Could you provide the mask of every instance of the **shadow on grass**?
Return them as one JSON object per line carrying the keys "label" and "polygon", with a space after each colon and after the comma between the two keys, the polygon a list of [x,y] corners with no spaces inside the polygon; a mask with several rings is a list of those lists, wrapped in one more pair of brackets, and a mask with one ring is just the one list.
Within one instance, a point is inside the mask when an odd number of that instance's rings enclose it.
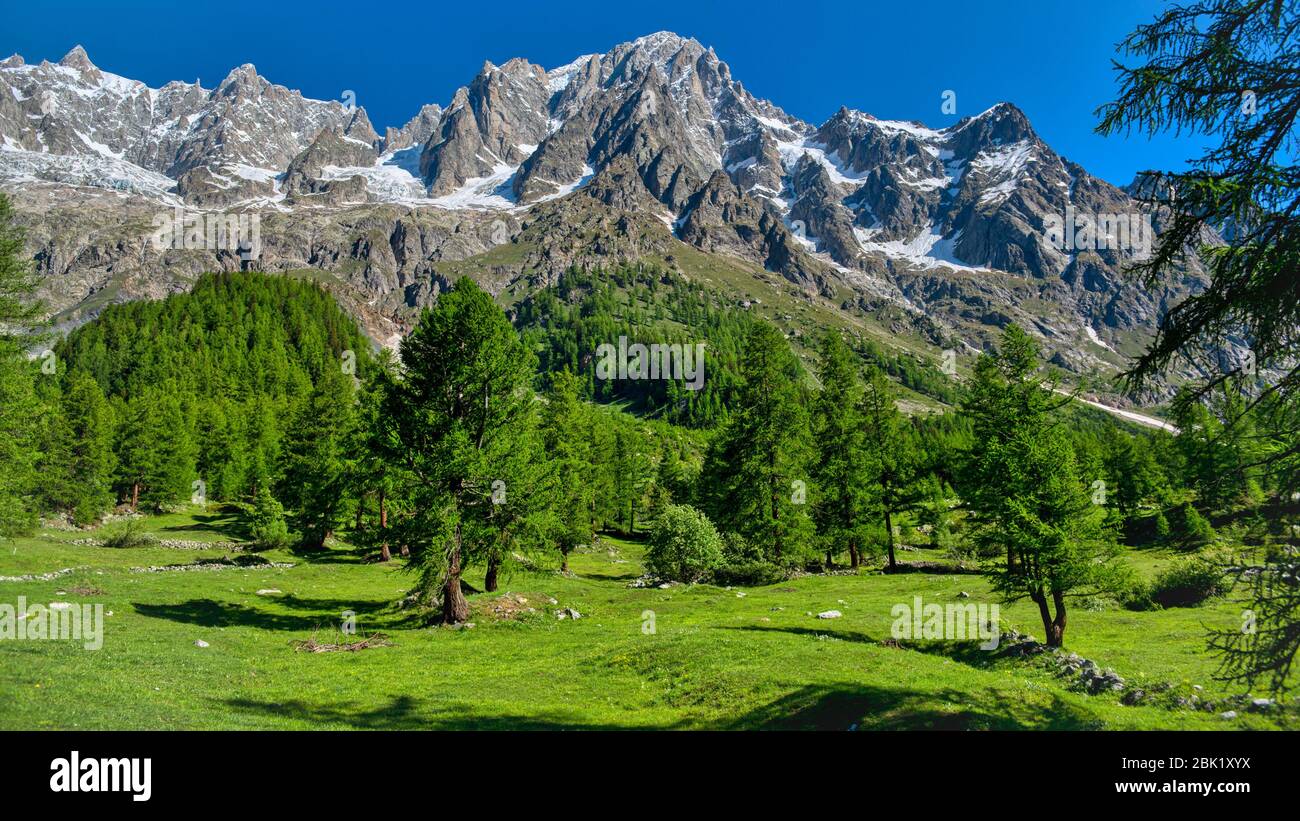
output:
{"label": "shadow on grass", "polygon": [[[987,669],[1006,656],[998,650],[1005,650],[1005,644],[991,651],[981,649],[979,640],[958,641],[929,640],[923,641],[904,640],[899,643],[898,648],[951,659],[971,667]],[[866,633],[844,630],[804,627],[774,627],[754,625],[722,627],[716,629],[764,632],[780,632],[810,637],[825,636],[843,641],[870,644],[882,644]]]}
{"label": "shadow on grass", "polygon": [[989,690],[977,692],[949,689],[919,692],[904,689],[855,685],[825,686],[810,684],[738,718],[721,729],[843,730],[855,725],[870,730],[1079,730],[1098,729],[1100,722],[1089,712],[1053,695],[1049,706],[1036,705]]}
{"label": "shadow on grass", "polygon": [[955,640],[932,640],[916,641],[906,640],[901,643],[902,648],[927,654],[945,657],[969,666],[983,669],[992,667],[997,662],[1006,658],[1006,645],[1000,643],[998,647],[991,650],[982,650],[980,640],[959,641]]}
{"label": "shadow on grass", "polygon": [[575,577],[596,581],[619,582],[626,582],[638,578],[642,575],[641,566],[637,563],[617,564],[611,563],[589,566],[571,561],[570,566]]}
{"label": "shadow on grass", "polygon": [[305,547],[299,545],[288,548],[288,552],[297,558],[311,564],[344,564],[355,565],[365,563],[368,552],[353,548],[351,546],[339,548],[329,547],[323,548]]}
{"label": "shadow on grass", "polygon": [[586,721],[575,713],[547,712],[534,715],[488,714],[474,715],[477,705],[471,703],[439,704],[437,708],[421,708],[422,701],[407,695],[389,697],[386,702],[372,705],[347,702],[324,704],[295,700],[284,702],[259,701],[245,698],[228,699],[218,702],[227,709],[240,713],[292,720],[313,725],[341,725],[354,729],[393,730],[476,730],[500,731],[584,729],[591,730],[670,729],[686,725],[678,724],[648,728],[614,723],[595,723]]}
{"label": "shadow on grass", "polygon": [[825,636],[836,639],[849,642],[872,644],[879,644],[876,640],[866,633],[843,630],[826,629],[807,627],[784,627],[753,625],[743,626],[723,626],[716,628],[724,630],[763,632],[778,632],[810,637]]}
{"label": "shadow on grass", "polygon": [[845,730],[854,726],[876,730],[1096,730],[1100,723],[1089,713],[1054,696],[1049,706],[1034,705],[990,691],[974,693],[956,690],[925,692],[852,684],[804,686],[739,716],[713,721],[697,721],[687,718],[650,725],[591,721],[576,712],[544,711],[529,714],[475,713],[482,708],[473,702],[449,704],[440,700],[435,708],[410,695],[397,696],[376,704],[363,704],[353,701],[322,703],[293,700],[286,702],[236,698],[219,701],[226,709],[239,713],[295,721],[322,727],[342,725],[353,729],[414,730],[661,730],[684,729],[713,730]]}
{"label": "shadow on grass", "polygon": [[251,539],[251,533],[242,510],[232,505],[224,505],[215,513],[193,515],[194,523],[184,525],[172,525],[161,528],[159,532],[178,533],[211,533],[219,535],[230,541],[247,541]]}
{"label": "shadow on grass", "polygon": [[356,615],[360,626],[366,630],[383,628],[414,627],[422,626],[417,616],[390,612],[391,602],[382,600],[366,601],[347,601],[340,599],[301,599],[290,595],[277,597],[273,601],[279,606],[306,613],[281,613],[236,603],[215,601],[207,599],[193,599],[176,604],[157,604],[133,603],[136,612],[144,616],[206,627],[251,627],[267,630],[287,631],[326,630],[333,629],[341,623],[343,610],[352,610]]}

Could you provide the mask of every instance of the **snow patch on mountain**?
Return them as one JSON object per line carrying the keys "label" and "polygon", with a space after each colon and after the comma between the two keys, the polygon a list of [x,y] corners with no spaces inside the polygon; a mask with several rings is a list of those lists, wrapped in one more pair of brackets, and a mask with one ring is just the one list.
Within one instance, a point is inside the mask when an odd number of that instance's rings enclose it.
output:
{"label": "snow patch on mountain", "polygon": [[97,188],[149,197],[169,205],[178,205],[181,201],[176,195],[177,181],[115,157],[62,155],[14,149],[12,140],[6,140],[0,151],[0,182],[15,185],[40,182]]}

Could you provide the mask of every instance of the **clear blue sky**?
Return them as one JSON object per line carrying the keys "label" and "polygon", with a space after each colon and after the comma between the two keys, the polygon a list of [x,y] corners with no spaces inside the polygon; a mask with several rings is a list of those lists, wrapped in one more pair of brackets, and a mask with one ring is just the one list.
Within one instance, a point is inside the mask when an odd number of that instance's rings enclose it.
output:
{"label": "clear blue sky", "polygon": [[[485,58],[496,63],[520,56],[550,68],[650,32],[667,29],[711,45],[751,92],[810,122],[821,123],[842,104],[891,119],[914,119],[939,128],[1005,99],[1020,106],[1050,146],[1105,179],[1125,185],[1140,168],[1177,168],[1200,152],[1187,138],[1101,137],[1093,133],[1095,108],[1113,97],[1115,44],[1164,5],[1154,0],[1091,0],[1083,5],[1059,0],[926,0],[919,2],[864,0],[753,0],[731,3],[659,0],[653,4],[559,0],[468,2],[245,2],[41,2],[9,4],[0,36],[0,57],[17,51],[29,61],[55,60],[79,42],[99,67],[157,86],[174,79],[200,80],[211,88],[236,65],[252,62],[267,79],[321,99],[338,99],[351,89],[378,129],[405,122],[426,102],[447,103],[455,89],[471,80]],[[941,94],[950,89],[957,93],[957,116],[941,114]]]}

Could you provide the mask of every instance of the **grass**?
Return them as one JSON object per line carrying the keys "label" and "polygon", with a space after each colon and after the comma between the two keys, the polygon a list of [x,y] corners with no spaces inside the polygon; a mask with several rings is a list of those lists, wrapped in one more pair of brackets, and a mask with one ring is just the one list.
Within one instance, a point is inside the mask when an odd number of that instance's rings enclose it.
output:
{"label": "grass", "polygon": [[[99,601],[108,613],[102,650],[91,651],[72,641],[0,641],[0,729],[207,729],[296,728],[548,729],[751,728],[849,729],[1228,729],[1277,727],[1272,720],[1248,712],[1233,720],[1191,710],[1121,706],[1114,696],[1076,693],[1036,664],[936,642],[888,648],[892,606],[920,594],[928,602],[993,602],[979,576],[918,574],[805,577],[766,587],[733,590],[710,586],[637,589],[627,585],[641,573],[641,546],[609,537],[598,548],[570,556],[571,577],[553,569],[510,570],[497,593],[472,595],[474,629],[429,628],[397,604],[414,582],[399,563],[366,563],[348,549],[309,555],[274,550],[261,556],[293,567],[226,568],[196,572],[132,572],[141,566],[185,564],[229,555],[221,543],[242,538],[237,515],[196,511],[147,519],[145,528],[160,538],[214,543],[213,549],[181,550],[152,545],[119,549],[72,543],[98,534],[47,530],[0,546],[0,577],[78,568],[51,581],[0,581],[0,602]],[[1068,645],[1129,679],[1190,681],[1214,693],[1228,692],[1211,678],[1216,664],[1204,649],[1205,625],[1235,624],[1239,607],[1218,600],[1204,607],[1140,613],[1116,609],[1071,611]],[[355,612],[359,638],[382,631],[393,644],[353,652],[300,653],[295,641],[337,642],[343,611]],[[1027,606],[1004,606],[1002,619],[1033,634],[1037,618]],[[1154,572],[1165,560],[1145,551],[1135,557],[1142,573]],[[839,620],[819,620],[810,614],[833,608],[845,614]],[[556,619],[560,607],[578,609],[581,620]]]}

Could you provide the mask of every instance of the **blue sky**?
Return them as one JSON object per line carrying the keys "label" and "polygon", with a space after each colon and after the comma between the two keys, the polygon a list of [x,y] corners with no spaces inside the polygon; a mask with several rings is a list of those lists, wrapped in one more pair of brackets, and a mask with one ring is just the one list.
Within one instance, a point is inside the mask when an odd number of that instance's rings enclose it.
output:
{"label": "blue sky", "polygon": [[[1153,0],[1093,0],[1083,5],[1058,1],[985,0],[901,2],[807,0],[720,2],[660,0],[653,4],[566,0],[529,2],[317,3],[229,0],[216,4],[171,2],[64,2],[45,0],[7,8],[0,38],[0,57],[17,51],[30,61],[55,60],[79,42],[99,67],[158,86],[171,79],[200,80],[210,88],[238,64],[253,63],[266,78],[320,99],[339,99],[351,89],[378,129],[405,122],[426,102],[446,103],[456,88],[468,82],[486,58],[496,63],[520,56],[550,68],[647,33],[667,29],[711,45],[750,91],[815,124],[845,105],[885,118],[918,120],[939,128],[1005,99],[1022,107],[1043,139],[1061,153],[1114,184],[1126,184],[1138,169],[1179,167],[1199,154],[1199,144],[1187,138],[1101,137],[1093,133],[1095,107],[1113,98],[1115,43],[1165,5]],[[957,115],[940,112],[944,91],[956,91]]]}

